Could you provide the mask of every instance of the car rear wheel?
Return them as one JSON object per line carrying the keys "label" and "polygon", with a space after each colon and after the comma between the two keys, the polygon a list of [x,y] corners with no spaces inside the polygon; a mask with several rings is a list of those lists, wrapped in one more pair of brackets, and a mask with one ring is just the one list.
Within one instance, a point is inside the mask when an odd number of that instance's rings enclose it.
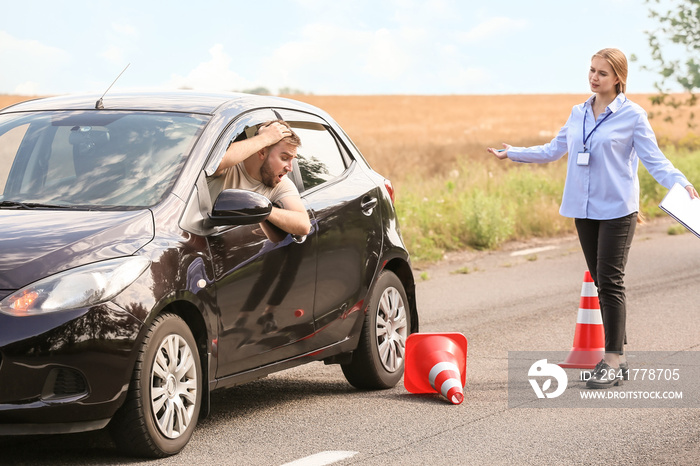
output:
{"label": "car rear wheel", "polygon": [[389,271],[383,271],[376,283],[365,316],[364,324],[358,347],[353,354],[351,363],[342,365],[343,372],[349,383],[358,388],[371,389],[384,389],[394,387],[403,375],[406,340],[410,332],[410,314],[407,297],[403,285],[397,276]]}
{"label": "car rear wheel", "polygon": [[112,435],[118,447],[136,455],[151,457],[164,457],[178,453],[188,442],[197,423],[202,399],[202,368],[195,341],[189,328],[181,318],[173,314],[167,313],[157,317],[146,335],[135,366],[126,401],[116,414],[110,425]]}

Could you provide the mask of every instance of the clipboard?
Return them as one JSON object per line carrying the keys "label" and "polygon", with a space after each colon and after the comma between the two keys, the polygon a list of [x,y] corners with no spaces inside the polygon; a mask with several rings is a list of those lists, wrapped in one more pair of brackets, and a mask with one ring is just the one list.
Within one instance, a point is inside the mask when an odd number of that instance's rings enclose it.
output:
{"label": "clipboard", "polygon": [[700,239],[700,199],[691,199],[690,195],[684,187],[676,183],[666,195],[659,205],[661,209],[695,235]]}

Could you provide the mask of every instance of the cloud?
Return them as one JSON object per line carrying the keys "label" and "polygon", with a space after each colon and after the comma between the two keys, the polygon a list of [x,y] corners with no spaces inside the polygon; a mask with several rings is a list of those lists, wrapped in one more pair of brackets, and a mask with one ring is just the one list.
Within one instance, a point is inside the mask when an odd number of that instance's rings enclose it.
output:
{"label": "cloud", "polygon": [[528,26],[528,21],[521,19],[515,19],[504,17],[493,17],[482,22],[468,31],[457,35],[461,42],[470,43],[478,42],[491,37],[496,37],[505,33],[510,34],[521,31]]}
{"label": "cloud", "polygon": [[47,45],[35,40],[25,40],[17,38],[4,31],[0,31],[0,63],[12,63],[11,74],[6,66],[0,77],[0,89],[10,89],[15,93],[27,95],[34,95],[47,92],[48,86],[41,84],[40,79],[46,77],[50,79],[57,74],[58,70],[70,63],[72,57],[67,52],[59,48]]}
{"label": "cloud", "polygon": [[21,54],[25,54],[44,59],[50,59],[59,60],[66,57],[67,53],[60,49],[51,46],[45,45],[36,40],[24,40],[16,38],[4,31],[0,31],[0,53],[5,54],[12,53]]}
{"label": "cloud", "polygon": [[129,24],[119,23],[114,22],[111,26],[113,31],[118,34],[122,36],[137,38],[139,35],[137,29],[133,26]]}
{"label": "cloud", "polygon": [[227,91],[240,90],[260,85],[242,77],[231,69],[233,59],[226,53],[222,44],[216,44],[208,50],[211,57],[211,59],[198,65],[185,76],[174,74],[166,86],[172,88],[184,88],[195,89],[203,91]]}
{"label": "cloud", "polygon": [[108,44],[103,49],[99,55],[111,64],[124,65],[128,62],[128,58],[137,47],[139,36],[138,30],[130,24],[113,22],[107,31],[106,36]]}
{"label": "cloud", "polygon": [[13,93],[19,95],[27,95],[29,96],[42,94],[41,89],[42,88],[40,84],[34,81],[25,81],[27,82],[20,83],[15,86]]}
{"label": "cloud", "polygon": [[[344,28],[331,23],[312,23],[303,26],[296,39],[280,44],[267,55],[261,56],[257,59],[259,75],[271,88],[290,87],[315,92],[321,92],[336,87],[339,82],[345,82],[345,74],[353,74],[357,65],[357,57],[366,53],[369,32]],[[335,77],[337,82],[330,82],[331,77]]]}
{"label": "cloud", "polygon": [[416,29],[407,29],[395,30],[381,29],[367,37],[364,71],[374,77],[391,80],[404,75],[412,71],[419,65],[418,61],[420,54],[416,53],[425,39],[424,31]]}
{"label": "cloud", "polygon": [[440,64],[438,73],[432,77],[433,81],[444,89],[452,89],[451,93],[457,93],[472,94],[492,79],[491,73],[485,67],[473,64],[467,65],[473,62],[465,54],[462,49],[454,44],[447,44],[435,49],[436,60]]}
{"label": "cloud", "polygon": [[120,64],[125,63],[125,50],[122,48],[114,45],[110,45],[99,55],[104,58],[109,62],[116,64]]}
{"label": "cloud", "polygon": [[272,90],[287,87],[323,94],[387,93],[442,93],[451,87],[468,90],[488,81],[489,73],[476,65],[466,66],[469,62],[460,49],[453,36],[436,34],[428,28],[405,25],[378,28],[373,30],[361,27],[354,28],[344,27],[334,23],[313,23],[304,26],[295,40],[281,44],[268,55],[259,58],[260,76],[266,80],[265,86]]}
{"label": "cloud", "polygon": [[259,58],[259,71],[271,87],[291,87],[317,93],[349,93],[360,92],[369,93],[378,92],[380,86],[395,85],[397,78],[401,83],[413,80],[411,73],[421,66],[423,50],[430,45],[425,31],[419,28],[380,28],[373,30],[365,28],[350,28],[331,23],[314,23],[303,26],[297,39],[280,45],[270,54]]}
{"label": "cloud", "polygon": [[401,26],[425,26],[429,24],[445,24],[457,19],[459,15],[460,8],[453,1],[447,0],[429,0],[425,1],[413,0],[393,0],[392,3],[394,7],[393,17]]}

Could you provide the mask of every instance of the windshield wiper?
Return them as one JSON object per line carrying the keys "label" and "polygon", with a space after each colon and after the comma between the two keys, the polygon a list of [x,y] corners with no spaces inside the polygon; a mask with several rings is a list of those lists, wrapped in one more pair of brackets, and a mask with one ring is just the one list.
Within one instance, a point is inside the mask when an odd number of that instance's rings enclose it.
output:
{"label": "windshield wiper", "polygon": [[27,209],[30,208],[24,204],[25,203],[14,201],[0,201],[0,208],[12,207],[16,208]]}
{"label": "windshield wiper", "polygon": [[49,209],[71,209],[72,206],[50,204],[29,202],[9,201],[0,201],[0,208],[13,208],[27,210],[46,208]]}

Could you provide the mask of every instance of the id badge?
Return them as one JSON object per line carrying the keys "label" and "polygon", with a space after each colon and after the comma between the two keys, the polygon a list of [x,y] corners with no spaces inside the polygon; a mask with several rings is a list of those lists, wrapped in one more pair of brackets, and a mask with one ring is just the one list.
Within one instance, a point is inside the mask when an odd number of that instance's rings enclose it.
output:
{"label": "id badge", "polygon": [[590,153],[588,152],[579,152],[577,158],[577,165],[582,166],[588,166],[589,164],[590,157]]}

